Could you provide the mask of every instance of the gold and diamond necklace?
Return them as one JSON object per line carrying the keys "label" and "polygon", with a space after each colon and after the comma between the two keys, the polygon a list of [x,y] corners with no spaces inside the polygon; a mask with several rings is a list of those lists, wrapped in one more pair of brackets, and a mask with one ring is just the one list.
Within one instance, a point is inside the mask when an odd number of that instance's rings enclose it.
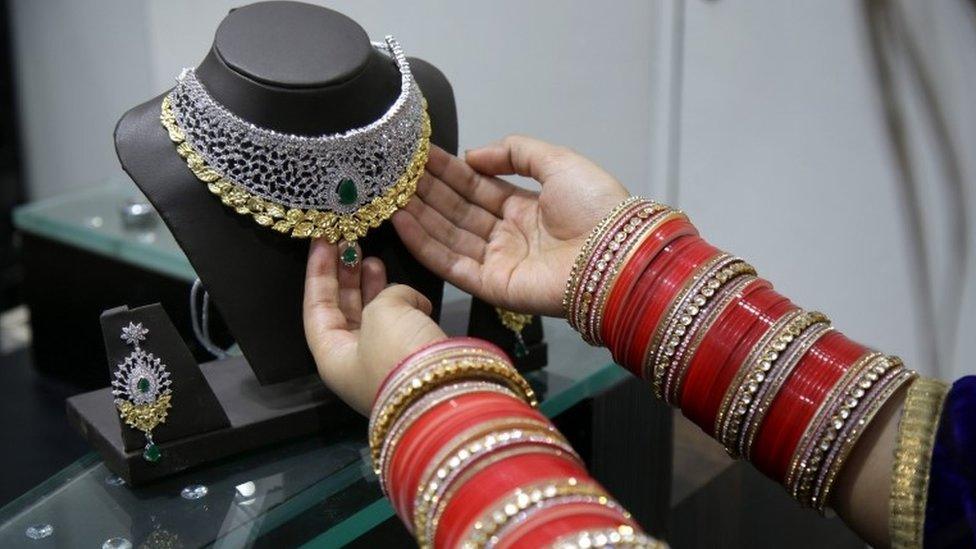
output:
{"label": "gold and diamond necklace", "polygon": [[257,223],[296,238],[324,238],[331,243],[340,242],[340,257],[346,266],[355,266],[360,260],[354,242],[379,225],[410,200],[426,164],[429,147],[430,123],[423,94],[413,77],[406,56],[392,35],[383,42],[372,45],[391,58],[401,74],[401,94],[381,117],[365,126],[334,134],[314,136],[294,135],[261,128],[239,117],[215,101],[190,68],[182,70],[175,88],[163,99],[160,120],[193,174],[208,185],[209,190],[239,214],[251,216]]}

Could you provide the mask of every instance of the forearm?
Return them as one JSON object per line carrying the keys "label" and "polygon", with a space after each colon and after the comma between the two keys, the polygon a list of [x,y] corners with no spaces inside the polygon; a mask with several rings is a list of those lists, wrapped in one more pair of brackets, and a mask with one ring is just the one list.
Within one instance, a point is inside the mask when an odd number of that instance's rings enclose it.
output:
{"label": "forearm", "polygon": [[580,459],[547,418],[534,409],[534,394],[501,352],[485,342],[464,338],[444,341],[414,353],[394,370],[380,389],[370,421],[370,441],[374,465],[395,510],[421,546],[455,547],[459,546],[536,547],[549,546],[557,542],[577,546],[596,546],[611,543],[621,546],[657,547],[657,543],[643,535],[628,514],[588,475]]}
{"label": "forearm", "polygon": [[633,199],[610,214],[590,236],[572,273],[564,304],[567,318],[589,343],[607,345],[618,362],[648,381],[658,396],[673,405],[726,447],[731,455],[748,458],[766,475],[782,483],[800,503],[822,511],[829,502],[864,539],[879,546],[888,546],[888,498],[900,406],[905,388],[916,375],[897,359],[864,347],[834,329],[824,314],[805,311],[778,293],[746,262],[710,246],[683,214],[650,202]]}

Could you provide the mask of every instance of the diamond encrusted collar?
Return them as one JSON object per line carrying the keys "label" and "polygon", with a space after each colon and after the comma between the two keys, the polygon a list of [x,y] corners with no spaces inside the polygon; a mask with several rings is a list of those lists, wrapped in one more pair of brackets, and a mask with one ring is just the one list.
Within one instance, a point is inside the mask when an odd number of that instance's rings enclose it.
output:
{"label": "diamond encrusted collar", "polygon": [[384,42],[372,44],[392,59],[401,74],[401,90],[396,100],[381,117],[365,126],[334,134],[311,136],[290,134],[256,126],[231,112],[212,97],[191,69],[184,69],[178,78],[176,87],[163,99],[161,121],[194,174],[208,184],[211,191],[239,213],[252,215],[258,223],[295,237],[325,237],[331,242],[342,240],[352,242],[386,219],[412,196],[426,160],[429,144],[430,126],[424,97],[412,74],[402,47],[389,35]]}

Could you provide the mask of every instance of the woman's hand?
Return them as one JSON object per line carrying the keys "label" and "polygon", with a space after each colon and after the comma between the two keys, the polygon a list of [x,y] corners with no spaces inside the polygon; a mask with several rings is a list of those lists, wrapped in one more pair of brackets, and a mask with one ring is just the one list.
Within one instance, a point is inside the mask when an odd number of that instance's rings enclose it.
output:
{"label": "woman's hand", "polygon": [[[393,223],[409,250],[430,270],[460,288],[492,304],[520,312],[562,316],[562,296],[572,265],[588,233],[610,210],[630,194],[619,182],[591,161],[567,149],[523,136],[510,136],[495,144],[469,151],[464,161],[432,146],[426,173],[418,184],[417,194],[406,207],[393,216]],[[542,184],[540,193],[524,190],[498,177],[513,174],[530,177]]]}
{"label": "woman's hand", "polygon": [[336,247],[321,239],[312,242],[307,267],[304,300],[304,323],[306,338],[322,378],[329,387],[349,405],[364,415],[368,415],[379,387],[388,372],[404,358],[426,344],[445,338],[445,334],[430,317],[431,304],[427,298],[406,285],[395,285],[388,288],[384,266],[378,258],[367,258],[356,268],[340,266]]}

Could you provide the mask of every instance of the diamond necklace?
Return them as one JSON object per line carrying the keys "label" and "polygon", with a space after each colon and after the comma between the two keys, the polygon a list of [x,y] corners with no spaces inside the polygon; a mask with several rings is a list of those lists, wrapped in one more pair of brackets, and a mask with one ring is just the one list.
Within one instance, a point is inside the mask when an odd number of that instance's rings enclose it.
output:
{"label": "diamond necklace", "polygon": [[160,118],[176,148],[196,177],[207,184],[210,191],[238,213],[251,216],[258,224],[297,238],[323,238],[355,250],[353,243],[409,202],[426,163],[429,147],[430,123],[423,95],[413,76],[403,50],[391,35],[373,47],[390,57],[402,76],[399,96],[381,117],[367,125],[340,133],[312,136],[290,134],[256,126],[221,106],[198,80],[193,69],[184,69],[178,78],[176,87],[163,99]]}

